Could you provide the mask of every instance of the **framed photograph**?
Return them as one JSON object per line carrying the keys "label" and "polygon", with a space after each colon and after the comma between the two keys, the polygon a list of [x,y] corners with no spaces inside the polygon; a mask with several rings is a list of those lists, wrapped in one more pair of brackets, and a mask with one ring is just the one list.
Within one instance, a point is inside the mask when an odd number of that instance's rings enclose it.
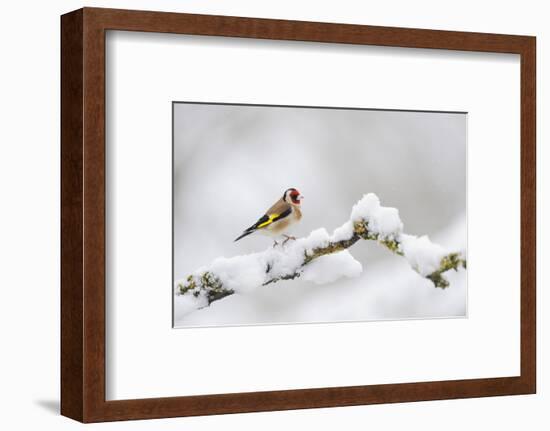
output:
{"label": "framed photograph", "polygon": [[536,393],[536,354],[535,37],[155,12],[84,8],[61,16],[61,147],[61,258],[61,412],[81,422],[92,422]]}
{"label": "framed photograph", "polygon": [[[174,327],[357,321],[467,316],[466,144],[467,113],[312,107],[244,105],[177,102],[173,104],[173,173]],[[425,233],[419,236],[405,233],[403,218],[407,220],[406,231]],[[400,209],[384,206],[380,196]],[[216,157],[225,161],[211,168]]]}

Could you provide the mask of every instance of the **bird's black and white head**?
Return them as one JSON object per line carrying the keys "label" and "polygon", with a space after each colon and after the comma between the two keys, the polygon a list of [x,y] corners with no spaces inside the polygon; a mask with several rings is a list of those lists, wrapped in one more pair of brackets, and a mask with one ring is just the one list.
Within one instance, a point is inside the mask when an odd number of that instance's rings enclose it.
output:
{"label": "bird's black and white head", "polygon": [[294,188],[290,188],[285,191],[283,196],[283,200],[288,203],[295,206],[299,206],[303,197],[300,192],[296,189]]}

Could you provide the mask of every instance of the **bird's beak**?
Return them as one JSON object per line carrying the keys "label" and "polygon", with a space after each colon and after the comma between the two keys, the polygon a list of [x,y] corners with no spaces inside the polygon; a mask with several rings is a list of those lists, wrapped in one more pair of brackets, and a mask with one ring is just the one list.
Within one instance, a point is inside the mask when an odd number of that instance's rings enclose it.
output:
{"label": "bird's beak", "polygon": [[304,199],[304,196],[300,194],[298,197],[298,201],[300,201]]}

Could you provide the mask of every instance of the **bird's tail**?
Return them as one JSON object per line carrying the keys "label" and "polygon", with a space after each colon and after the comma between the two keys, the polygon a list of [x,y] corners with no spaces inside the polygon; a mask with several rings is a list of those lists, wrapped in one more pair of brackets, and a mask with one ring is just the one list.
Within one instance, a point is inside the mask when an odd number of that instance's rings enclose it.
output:
{"label": "bird's tail", "polygon": [[235,242],[239,240],[248,235],[252,234],[252,233],[256,230],[252,228],[248,228],[238,237],[233,241]]}

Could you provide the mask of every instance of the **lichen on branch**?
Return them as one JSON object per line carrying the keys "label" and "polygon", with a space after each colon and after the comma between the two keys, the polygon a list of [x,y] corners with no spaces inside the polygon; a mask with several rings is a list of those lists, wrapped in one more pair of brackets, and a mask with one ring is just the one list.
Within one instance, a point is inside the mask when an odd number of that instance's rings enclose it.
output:
{"label": "lichen on branch", "polygon": [[243,293],[284,280],[290,280],[300,277],[318,284],[331,282],[344,277],[357,277],[362,271],[362,266],[347,250],[360,240],[375,241],[397,255],[404,257],[409,263],[413,270],[433,283],[435,287],[444,289],[450,285],[444,275],[448,270],[466,269],[466,260],[462,253],[456,251],[450,252],[429,240],[427,236],[418,237],[403,233],[403,224],[400,219],[397,209],[381,206],[378,197],[373,194],[367,194],[353,208],[349,220],[329,235],[325,229],[318,229],[312,232],[306,237],[257,253],[229,258],[217,258],[209,265],[199,269],[184,279],[176,282],[176,294],[192,297],[195,302],[195,309],[203,308],[218,300],[238,292]]}

